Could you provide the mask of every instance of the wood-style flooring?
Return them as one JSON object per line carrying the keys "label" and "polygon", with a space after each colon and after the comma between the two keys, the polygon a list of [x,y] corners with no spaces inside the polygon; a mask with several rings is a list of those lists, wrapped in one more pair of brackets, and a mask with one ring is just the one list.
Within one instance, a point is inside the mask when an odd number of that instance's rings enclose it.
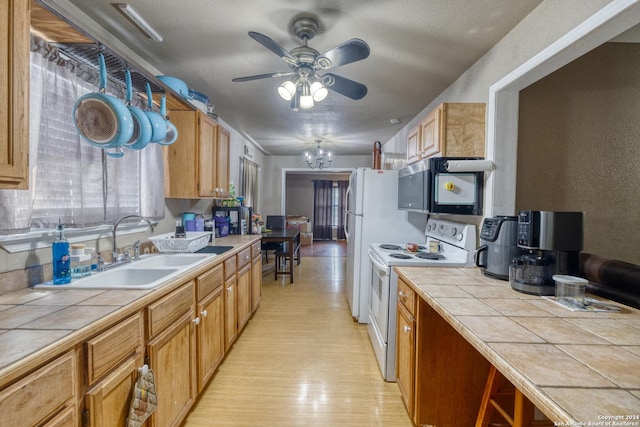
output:
{"label": "wood-style flooring", "polygon": [[383,381],[364,325],[354,322],[349,310],[344,289],[346,258],[342,256],[303,256],[301,265],[296,267],[293,285],[286,276],[274,281],[272,271],[263,274],[263,297],[261,305],[233,346],[210,383],[194,406],[183,425],[187,427],[226,426],[412,426],[401,399],[397,384]]}

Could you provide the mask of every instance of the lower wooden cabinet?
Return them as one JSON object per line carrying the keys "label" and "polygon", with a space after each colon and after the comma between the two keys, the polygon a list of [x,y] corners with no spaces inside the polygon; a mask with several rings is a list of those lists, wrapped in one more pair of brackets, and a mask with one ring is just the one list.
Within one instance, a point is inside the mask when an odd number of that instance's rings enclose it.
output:
{"label": "lower wooden cabinet", "polygon": [[398,303],[396,340],[397,338],[396,373],[396,381],[404,403],[411,418],[414,419],[415,377],[415,361],[416,357],[415,336],[415,328],[416,324],[415,319],[407,309],[400,303]]}
{"label": "lower wooden cabinet", "polygon": [[225,323],[224,316],[224,289],[223,284],[221,281],[219,286],[207,296],[198,302],[197,308],[200,319],[200,322],[196,329],[197,333],[198,375],[198,392],[202,391],[223,359],[225,351],[224,328]]}
{"label": "lower wooden cabinet", "polygon": [[252,313],[251,308],[251,264],[246,264],[237,274],[237,318],[238,325],[237,327],[239,333],[242,330],[248,321]]}
{"label": "lower wooden cabinet", "polygon": [[[197,320],[195,313],[195,305],[194,282],[192,280],[148,307],[148,315],[151,323],[160,322],[169,324],[162,330],[156,333],[147,344],[147,354],[149,365],[154,370],[158,401],[157,408],[150,418],[151,426],[158,427],[178,426],[183,421],[194,402],[197,394],[196,350],[195,331]],[[185,308],[188,300],[191,304]],[[165,319],[176,319],[169,322]]]}
{"label": "lower wooden cabinet", "polygon": [[75,353],[71,351],[53,360],[0,392],[0,414],[2,414],[2,425],[11,426],[38,426],[42,425],[59,426],[68,425],[69,419],[75,423],[77,419],[76,396],[76,391],[78,387],[77,370]]}
{"label": "lower wooden cabinet", "polygon": [[262,281],[261,242],[259,241],[252,245],[251,250],[252,261],[251,264],[251,310],[253,314],[260,304],[262,296]]}
{"label": "lower wooden cabinet", "polygon": [[125,426],[129,411],[131,398],[138,375],[138,369],[142,364],[142,358],[141,354],[137,354],[124,362],[112,373],[88,391],[85,395],[85,410],[84,414],[85,418],[84,427],[114,427]]}

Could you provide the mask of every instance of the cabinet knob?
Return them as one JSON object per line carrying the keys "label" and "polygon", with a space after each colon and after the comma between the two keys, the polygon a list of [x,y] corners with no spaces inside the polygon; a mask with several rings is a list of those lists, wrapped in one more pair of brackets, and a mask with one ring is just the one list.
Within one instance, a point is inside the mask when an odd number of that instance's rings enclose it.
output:
{"label": "cabinet knob", "polygon": [[197,327],[200,323],[200,319],[201,318],[197,317],[192,321]]}
{"label": "cabinet knob", "polygon": [[233,286],[230,286],[226,288],[228,292],[231,292],[233,288],[231,287]]}
{"label": "cabinet knob", "polygon": [[201,314],[203,317],[207,317],[208,313],[208,311],[207,310],[203,310],[202,312],[201,310]]}
{"label": "cabinet knob", "polygon": [[403,300],[407,298],[407,296],[403,291],[399,291],[398,293],[398,297]]}
{"label": "cabinet knob", "polygon": [[411,327],[410,327],[406,325],[405,324],[403,328],[405,333],[409,332],[411,331]]}

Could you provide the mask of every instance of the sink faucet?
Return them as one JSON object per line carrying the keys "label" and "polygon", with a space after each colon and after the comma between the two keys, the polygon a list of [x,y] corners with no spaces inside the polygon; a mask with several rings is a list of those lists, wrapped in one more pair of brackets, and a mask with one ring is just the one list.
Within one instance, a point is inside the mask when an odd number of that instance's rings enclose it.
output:
{"label": "sink faucet", "polygon": [[[121,218],[114,223],[113,230],[113,239],[112,258],[113,256],[112,264],[118,263],[118,257],[116,239],[116,233],[118,225],[122,222],[126,220],[133,219],[137,219],[141,220],[146,221],[152,233],[155,230],[150,220],[142,216],[136,215],[129,215]],[[124,261],[126,262],[131,261],[130,260]]]}

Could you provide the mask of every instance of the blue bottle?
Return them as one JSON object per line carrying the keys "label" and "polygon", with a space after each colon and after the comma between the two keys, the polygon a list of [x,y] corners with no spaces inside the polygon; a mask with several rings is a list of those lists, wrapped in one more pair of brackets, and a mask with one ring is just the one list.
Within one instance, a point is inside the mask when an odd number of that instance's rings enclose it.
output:
{"label": "blue bottle", "polygon": [[64,231],[64,226],[59,218],[59,223],[57,227],[58,235],[52,244],[52,258],[53,278],[53,282],[55,285],[62,284],[68,284],[71,280],[71,271],[70,266],[71,262],[69,242],[65,239],[63,231]]}

